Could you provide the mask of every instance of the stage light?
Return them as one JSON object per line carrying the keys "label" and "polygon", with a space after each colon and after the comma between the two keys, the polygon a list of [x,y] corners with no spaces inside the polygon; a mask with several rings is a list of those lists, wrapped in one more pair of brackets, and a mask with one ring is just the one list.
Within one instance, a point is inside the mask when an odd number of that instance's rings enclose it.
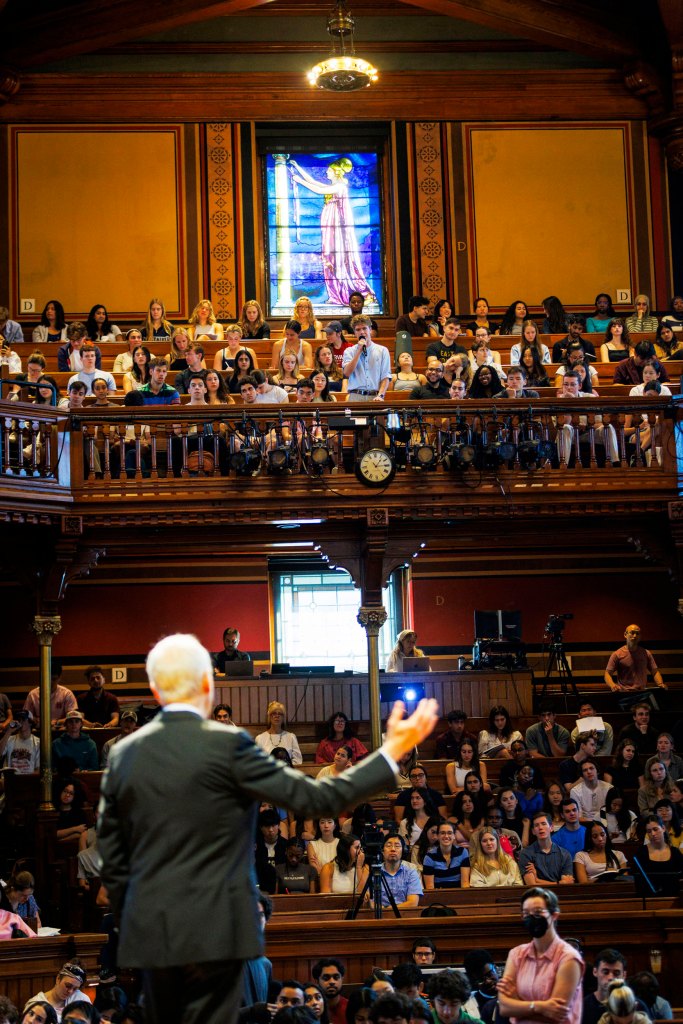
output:
{"label": "stage light", "polygon": [[413,447],[413,467],[420,469],[431,469],[435,468],[437,461],[437,454],[434,446],[427,443],[421,443]]}
{"label": "stage light", "polygon": [[279,445],[268,452],[268,472],[274,474],[280,474],[286,472],[290,467],[290,451],[288,447],[284,445]]}
{"label": "stage light", "polygon": [[261,470],[261,455],[259,451],[253,448],[245,446],[232,454],[230,458],[230,464],[232,468],[238,475],[249,476],[255,476]]}

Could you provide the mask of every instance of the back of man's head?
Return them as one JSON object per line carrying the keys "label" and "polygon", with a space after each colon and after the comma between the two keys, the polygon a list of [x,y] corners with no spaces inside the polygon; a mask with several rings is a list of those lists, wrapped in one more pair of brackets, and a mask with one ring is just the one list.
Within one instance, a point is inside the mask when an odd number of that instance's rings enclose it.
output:
{"label": "back of man's head", "polygon": [[419,295],[413,295],[409,300],[409,311],[413,311],[416,307],[420,307],[429,305],[429,300],[425,296]]}
{"label": "back of man's head", "polygon": [[400,991],[414,987],[419,987],[423,980],[423,974],[419,967],[414,962],[400,962],[393,970],[391,977],[391,981],[395,989]]}
{"label": "back of man's head", "polygon": [[463,1003],[469,998],[471,991],[470,985],[464,972],[447,969],[431,976],[426,989],[432,1001],[438,997]]}
{"label": "back of man's head", "polygon": [[380,1024],[380,1022],[392,1022],[404,1021],[409,1024],[412,1016],[412,1000],[402,993],[396,992],[388,992],[379,996],[370,1009],[369,1018],[373,1024]]}
{"label": "back of man's head", "polygon": [[150,682],[158,693],[162,703],[191,700],[201,696],[204,680],[213,680],[213,669],[209,654],[196,637],[190,634],[175,634],[164,638],[156,644],[147,657],[146,669]]}

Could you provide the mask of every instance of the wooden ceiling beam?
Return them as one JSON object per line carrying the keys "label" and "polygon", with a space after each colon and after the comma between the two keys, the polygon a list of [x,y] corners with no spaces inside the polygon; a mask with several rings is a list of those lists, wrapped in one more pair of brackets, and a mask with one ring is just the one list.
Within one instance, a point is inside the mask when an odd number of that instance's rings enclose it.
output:
{"label": "wooden ceiling beam", "polygon": [[624,62],[637,56],[637,41],[615,31],[613,20],[601,16],[598,11],[573,2],[565,3],[560,0],[404,0],[409,3],[431,13],[464,20],[518,37],[527,38],[560,50],[566,50],[605,60],[611,64],[621,66]]}
{"label": "wooden ceiling beam", "polygon": [[274,0],[173,0],[173,4],[164,0],[85,0],[65,10],[56,10],[35,18],[28,17],[15,21],[3,19],[3,44],[0,53],[3,63],[22,70],[101,49],[147,35],[189,24],[246,12],[270,4]]}

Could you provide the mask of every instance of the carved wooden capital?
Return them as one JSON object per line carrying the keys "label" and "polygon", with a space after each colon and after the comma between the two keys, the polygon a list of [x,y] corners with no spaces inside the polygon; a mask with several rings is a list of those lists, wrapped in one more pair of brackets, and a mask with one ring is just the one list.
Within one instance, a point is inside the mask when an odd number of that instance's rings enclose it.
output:
{"label": "carved wooden capital", "polygon": [[60,616],[56,616],[36,615],[31,626],[36,635],[41,646],[52,646],[53,637],[61,631],[62,625]]}
{"label": "carved wooden capital", "polygon": [[357,620],[361,626],[365,627],[366,633],[370,636],[378,636],[380,630],[387,618],[387,612],[383,606],[361,606],[357,616]]}
{"label": "carved wooden capital", "polygon": [[650,113],[654,115],[663,113],[667,108],[666,91],[661,77],[653,67],[643,62],[639,61],[625,66],[625,84],[628,90],[645,102]]}

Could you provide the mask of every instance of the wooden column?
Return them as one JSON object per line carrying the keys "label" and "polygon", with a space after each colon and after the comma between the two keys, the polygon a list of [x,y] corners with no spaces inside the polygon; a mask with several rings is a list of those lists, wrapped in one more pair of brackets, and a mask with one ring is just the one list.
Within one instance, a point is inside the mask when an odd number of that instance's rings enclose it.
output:
{"label": "wooden column", "polygon": [[379,669],[379,649],[378,638],[379,632],[387,617],[387,613],[383,605],[364,606],[359,609],[357,621],[366,629],[368,654],[368,676],[370,711],[371,741],[373,749],[378,749],[382,744],[381,728]]}
{"label": "wooden column", "polygon": [[35,615],[32,628],[38,639],[40,654],[40,760],[41,800],[39,810],[51,812],[55,810],[52,800],[52,784],[53,780],[52,761],[51,710],[51,662],[52,638],[61,631],[61,618],[57,615]]}

